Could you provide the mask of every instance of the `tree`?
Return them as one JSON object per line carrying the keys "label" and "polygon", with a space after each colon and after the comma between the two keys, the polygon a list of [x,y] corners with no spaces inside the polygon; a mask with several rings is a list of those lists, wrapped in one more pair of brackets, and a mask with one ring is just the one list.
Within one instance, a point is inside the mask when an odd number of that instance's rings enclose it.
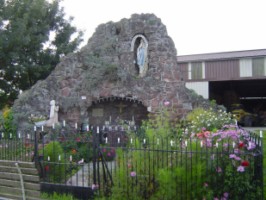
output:
{"label": "tree", "polygon": [[76,50],[81,42],[83,33],[77,30],[77,28],[71,25],[72,17],[65,19],[64,9],[60,7],[60,0],[55,0],[50,3],[46,0],[0,0],[0,108],[7,104],[11,105],[16,98],[20,90],[26,90],[36,83],[38,80],[46,78],[59,62],[61,57]]}

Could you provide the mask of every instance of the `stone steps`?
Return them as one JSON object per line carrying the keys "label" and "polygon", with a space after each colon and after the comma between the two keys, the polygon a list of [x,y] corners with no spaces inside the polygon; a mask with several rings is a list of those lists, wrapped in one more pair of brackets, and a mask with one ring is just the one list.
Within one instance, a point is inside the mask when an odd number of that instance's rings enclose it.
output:
{"label": "stone steps", "polygon": [[0,198],[17,200],[23,199],[23,193],[21,185],[21,181],[20,179],[21,177],[17,168],[16,163],[18,163],[18,165],[21,171],[22,175],[23,183],[25,194],[26,199],[29,200],[36,200],[40,199],[40,180],[39,178],[37,169],[35,168],[35,164],[31,162],[26,162],[6,161],[0,160]]}

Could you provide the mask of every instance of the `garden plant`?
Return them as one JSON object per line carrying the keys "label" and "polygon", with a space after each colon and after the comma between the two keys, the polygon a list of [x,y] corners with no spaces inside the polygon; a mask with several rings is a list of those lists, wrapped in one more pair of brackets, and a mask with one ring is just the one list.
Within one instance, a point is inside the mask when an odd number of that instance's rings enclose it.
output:
{"label": "garden plant", "polygon": [[262,166],[256,166],[262,158],[260,150],[260,139],[237,125],[232,115],[221,109],[211,107],[207,109],[199,108],[192,111],[187,117],[185,121],[179,123],[171,121],[168,113],[165,109],[158,115],[145,122],[142,127],[140,132],[136,133],[128,133],[129,140],[126,148],[121,148],[116,150],[116,158],[117,166],[113,177],[114,183],[108,199],[125,199],[129,197],[133,199],[195,199],[237,199],[242,199],[242,193],[248,199],[256,199],[262,196],[261,191],[260,170]]}

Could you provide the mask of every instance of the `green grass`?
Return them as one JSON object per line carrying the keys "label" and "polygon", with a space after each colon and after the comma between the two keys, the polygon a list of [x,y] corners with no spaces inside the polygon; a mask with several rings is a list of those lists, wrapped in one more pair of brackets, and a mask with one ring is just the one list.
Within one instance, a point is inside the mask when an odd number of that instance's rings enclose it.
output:
{"label": "green grass", "polygon": [[52,194],[42,193],[41,196],[42,199],[47,200],[78,200],[72,196],[73,195],[67,194],[62,194],[54,193]]}

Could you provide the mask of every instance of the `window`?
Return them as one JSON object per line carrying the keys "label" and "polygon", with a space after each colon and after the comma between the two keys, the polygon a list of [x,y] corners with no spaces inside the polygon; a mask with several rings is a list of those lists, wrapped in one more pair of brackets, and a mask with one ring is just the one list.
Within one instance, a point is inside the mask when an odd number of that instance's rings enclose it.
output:
{"label": "window", "polygon": [[251,59],[247,58],[249,59],[240,59],[240,77],[251,77],[252,75],[252,63]]}
{"label": "window", "polygon": [[265,71],[266,65],[266,61],[265,57],[255,57],[257,58],[252,58],[240,59],[240,77],[250,77],[265,76],[266,74],[266,69]]}
{"label": "window", "polygon": [[205,77],[205,63],[203,62],[192,62],[194,63],[189,63],[189,79],[194,79],[192,80],[199,79],[204,79]]}
{"label": "window", "polygon": [[259,57],[261,58],[253,58],[252,61],[252,75],[255,76],[261,76],[265,75],[264,66],[264,57]]}

